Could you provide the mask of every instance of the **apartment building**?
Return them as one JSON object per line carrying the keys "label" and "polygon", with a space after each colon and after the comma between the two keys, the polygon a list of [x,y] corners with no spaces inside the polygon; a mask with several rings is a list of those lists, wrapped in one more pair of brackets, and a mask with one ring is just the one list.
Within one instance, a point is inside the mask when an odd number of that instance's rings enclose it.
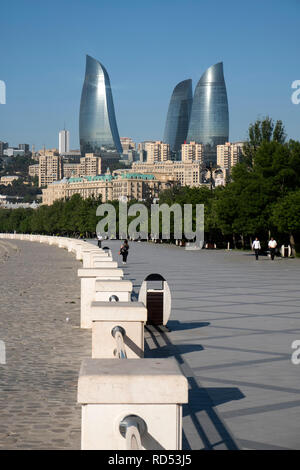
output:
{"label": "apartment building", "polygon": [[202,173],[203,171],[201,162],[197,161],[172,161],[168,160],[170,161],[151,163],[147,162],[134,162],[132,166],[132,171],[142,173],[150,173],[155,175],[157,178],[162,178],[164,174],[166,178],[176,182],[183,186],[187,185],[190,186],[198,186],[202,184]]}
{"label": "apartment building", "polygon": [[227,142],[223,145],[217,145],[217,165],[224,168],[230,172],[231,168],[240,162],[243,153],[243,149],[244,143],[240,142],[233,143]]}
{"label": "apartment building", "polygon": [[144,145],[139,146],[139,150],[144,150],[146,153],[146,158],[148,163],[161,162],[166,161],[171,159],[170,147],[169,144],[164,143],[161,141],[148,141],[141,143]]}
{"label": "apartment building", "polygon": [[185,162],[192,162],[196,161],[202,163],[204,162],[204,146],[201,144],[195,142],[192,142],[188,143],[182,144],[181,149],[181,153],[182,161]]}
{"label": "apartment building", "polygon": [[158,197],[160,191],[169,187],[174,182],[170,181],[160,180],[151,175],[145,174],[130,173],[113,176],[109,174],[104,175],[79,177],[66,179],[52,183],[45,189],[43,189],[43,204],[50,205],[56,200],[69,198],[74,194],[80,194],[82,198],[95,197],[102,196],[102,202],[113,200],[129,200],[133,199],[142,200],[148,197]]}
{"label": "apartment building", "polygon": [[60,180],[63,176],[63,168],[62,157],[54,155],[41,155],[39,158],[39,186],[47,186],[55,181]]}

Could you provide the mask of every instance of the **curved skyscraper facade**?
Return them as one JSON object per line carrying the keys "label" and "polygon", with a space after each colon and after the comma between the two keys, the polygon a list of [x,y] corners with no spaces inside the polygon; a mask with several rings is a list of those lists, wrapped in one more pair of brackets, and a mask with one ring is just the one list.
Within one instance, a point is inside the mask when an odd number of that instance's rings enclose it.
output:
{"label": "curved skyscraper facade", "polygon": [[229,121],[228,104],[226,88],[223,71],[223,63],[220,62],[207,69],[200,79],[195,90],[194,95],[188,134],[187,139],[188,142],[193,141],[204,144],[204,149],[205,160],[215,162],[216,160],[216,146],[228,142],[229,136]]}
{"label": "curved skyscraper facade", "polygon": [[164,136],[164,142],[170,145],[170,150],[173,152],[177,152],[181,150],[181,145],[186,141],[188,130],[193,98],[192,95],[192,79],[187,79],[177,84],[173,91],[169,105],[166,122]]}
{"label": "curved skyscraper facade", "polygon": [[81,154],[90,153],[107,154],[121,154],[122,150],[116,121],[113,101],[109,77],[107,71],[101,63],[87,55],[86,58],[86,65],[85,78],[82,91],[80,107],[79,129]]}

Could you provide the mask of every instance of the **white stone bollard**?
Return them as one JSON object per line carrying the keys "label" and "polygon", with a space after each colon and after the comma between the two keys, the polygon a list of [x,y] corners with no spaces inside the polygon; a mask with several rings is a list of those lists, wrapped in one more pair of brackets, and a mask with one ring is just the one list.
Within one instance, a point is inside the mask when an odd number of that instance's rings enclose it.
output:
{"label": "white stone bollard", "polygon": [[91,268],[118,268],[118,264],[116,261],[108,260],[105,259],[105,260],[97,258],[92,257],[91,264]]}
{"label": "white stone bollard", "polygon": [[108,255],[109,254],[101,250],[90,249],[86,249],[82,251],[82,255],[83,267],[85,268],[89,268],[93,267],[92,264],[92,258],[96,258],[100,260],[100,259],[104,261],[113,261],[112,257]]}
{"label": "white stone bollard", "polygon": [[124,329],[124,342],[127,358],[140,358],[144,356],[144,324],[147,319],[147,310],[144,304],[140,302],[102,302],[96,301],[91,303],[92,337],[92,358],[116,358],[116,341],[112,334],[113,327],[118,326]]}
{"label": "white stone bollard", "polygon": [[95,294],[94,301],[103,301],[108,302],[111,296],[117,296],[118,300],[124,302],[129,302],[131,299],[131,294],[133,286],[131,281],[127,280],[104,280],[96,279],[95,284]]}
{"label": "white stone bollard", "polygon": [[183,376],[175,359],[168,358],[166,359],[85,359],[81,366],[78,384],[78,401],[82,406],[82,423],[81,446],[82,450],[126,450],[126,441],[119,431],[120,422],[128,415],[137,415],[145,421],[148,430],[141,438],[142,448],[148,450],[180,450],[182,445],[182,404],[188,402],[188,386],[187,379]]}
{"label": "white stone bollard", "polygon": [[91,303],[94,299],[95,293],[95,284],[96,278],[104,280],[121,280],[123,277],[123,270],[118,268],[82,268],[78,270],[78,275],[81,279],[81,328],[92,328],[91,318],[90,320]]}
{"label": "white stone bollard", "polygon": [[76,260],[82,260],[82,252],[86,247],[86,242],[76,242],[74,248],[75,248],[76,256]]}
{"label": "white stone bollard", "polygon": [[74,252],[75,254],[75,243],[77,243],[73,240],[71,240],[68,251],[70,252]]}

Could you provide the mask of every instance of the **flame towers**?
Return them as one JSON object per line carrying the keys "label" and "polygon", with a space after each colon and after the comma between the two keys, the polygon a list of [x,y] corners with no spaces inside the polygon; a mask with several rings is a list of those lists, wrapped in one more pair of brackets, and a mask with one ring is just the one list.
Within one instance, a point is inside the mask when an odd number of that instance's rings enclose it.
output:
{"label": "flame towers", "polygon": [[85,78],[82,91],[80,107],[79,129],[81,154],[90,153],[95,153],[103,155],[112,155],[121,154],[122,150],[116,121],[113,101],[109,77],[107,71],[101,63],[87,55],[86,58],[86,65]]}
{"label": "flame towers", "polygon": [[192,96],[192,79],[187,79],[177,84],[173,91],[168,110],[163,141],[170,145],[170,150],[175,153],[181,150],[181,146],[185,141],[187,137],[192,104],[193,97]]}
{"label": "flame towers", "polygon": [[221,62],[208,68],[201,77],[195,89],[187,139],[188,142],[194,141],[203,144],[206,162],[216,162],[216,146],[224,144],[228,141],[229,135],[229,119],[227,95],[225,82],[223,72],[223,63]]}

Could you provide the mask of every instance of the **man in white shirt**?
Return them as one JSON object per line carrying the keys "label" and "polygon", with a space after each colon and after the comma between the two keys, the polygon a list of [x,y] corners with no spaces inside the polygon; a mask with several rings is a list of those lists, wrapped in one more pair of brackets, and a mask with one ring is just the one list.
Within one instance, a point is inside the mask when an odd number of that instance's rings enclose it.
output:
{"label": "man in white shirt", "polygon": [[252,245],[252,249],[256,252],[255,253],[256,260],[258,260],[259,252],[261,248],[260,241],[259,242],[258,238],[257,236]]}
{"label": "man in white shirt", "polygon": [[97,233],[98,245],[99,248],[101,248],[102,244],[103,237],[102,236],[100,233]]}
{"label": "man in white shirt", "polygon": [[276,239],[275,241],[273,237],[272,236],[269,242],[268,241],[268,246],[270,250],[271,258],[273,260],[274,260],[276,247],[277,247],[277,244]]}

